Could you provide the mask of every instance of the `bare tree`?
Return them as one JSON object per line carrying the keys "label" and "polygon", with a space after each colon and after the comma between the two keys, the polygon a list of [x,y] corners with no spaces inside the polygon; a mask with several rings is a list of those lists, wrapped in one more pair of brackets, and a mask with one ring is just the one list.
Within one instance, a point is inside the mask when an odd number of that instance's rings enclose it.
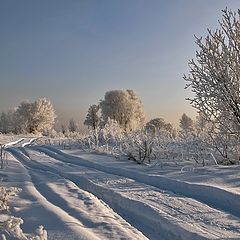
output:
{"label": "bare tree", "polygon": [[196,44],[198,45],[199,49],[196,54],[196,60],[189,61],[190,73],[188,76],[184,75],[184,79],[188,82],[186,87],[191,87],[194,94],[193,98],[189,99],[192,106],[201,112],[207,121],[213,123],[215,133],[217,132],[224,131],[224,134],[229,134],[233,135],[239,139],[240,129],[240,10],[236,13],[226,9],[222,11],[223,13],[222,18],[219,22],[220,28],[214,31],[208,30],[208,36],[204,39],[196,37]]}
{"label": "bare tree", "polygon": [[208,30],[208,34],[205,39],[196,37],[196,43],[200,49],[196,54],[196,60],[189,61],[190,70],[190,74],[183,78],[188,82],[186,86],[191,88],[194,94],[193,99],[188,99],[192,105],[199,111],[208,123],[208,141],[214,146],[224,159],[228,159],[228,162],[232,162],[228,155],[239,157],[240,127],[240,10],[236,13],[226,9],[222,11],[223,13],[222,18],[219,22],[220,28],[214,31]]}

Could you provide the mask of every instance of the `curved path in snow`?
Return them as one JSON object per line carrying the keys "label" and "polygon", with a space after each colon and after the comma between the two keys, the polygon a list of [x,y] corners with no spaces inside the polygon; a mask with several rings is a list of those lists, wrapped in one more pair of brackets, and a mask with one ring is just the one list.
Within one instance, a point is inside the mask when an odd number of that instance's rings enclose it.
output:
{"label": "curved path in snow", "polygon": [[[162,184],[158,185],[160,179],[140,173],[128,171],[123,172],[119,169],[109,166],[105,166],[83,159],[69,155],[51,147],[41,146],[37,146],[30,149],[22,148],[10,148],[9,150],[23,165],[27,169],[33,184],[40,194],[46,198],[48,202],[61,209],[76,220],[81,222],[87,229],[91,229],[95,236],[104,239],[117,239],[116,236],[123,239],[144,239],[146,235],[150,239],[240,239],[240,221],[238,217],[218,210],[214,207],[211,207],[202,201],[200,202],[186,196],[176,194],[170,191],[174,186],[172,181],[168,186]],[[97,199],[93,195],[97,196],[100,200],[94,209],[101,209],[103,204],[110,211],[106,213],[106,218],[100,218],[98,225],[94,223],[93,219],[98,211],[93,211],[85,206],[78,197],[80,192],[86,195],[90,194],[93,198]],[[108,219],[118,218],[115,223]],[[107,203],[114,211],[114,212],[104,204]],[[186,190],[192,191],[192,189],[187,188]],[[77,207],[80,202],[81,208]],[[179,187],[176,183],[175,188]],[[167,179],[164,179],[166,185]],[[133,227],[128,224],[129,222]]]}
{"label": "curved path in snow", "polygon": [[195,199],[214,208],[227,212],[239,218],[240,216],[240,195],[236,193],[230,192],[220,188],[212,186],[193,183],[166,178],[165,176],[154,175],[143,173],[139,171],[126,169],[127,168],[122,169],[117,166],[113,166],[94,162],[78,157],[67,154],[53,147],[49,146],[37,146],[32,148],[46,154],[51,157],[59,160],[66,163],[70,163],[98,170],[107,173],[129,178],[142,183],[164,190],[174,192],[172,193],[183,195],[183,196]]}
{"label": "curved path in snow", "polygon": [[[55,235],[51,235],[51,228],[55,228],[58,226],[50,226],[50,234],[49,239],[100,239],[147,239],[144,235],[133,227],[117,214],[102,201],[97,198],[92,194],[81,189],[71,181],[58,174],[57,171],[51,169],[39,163],[31,161],[29,152],[26,156],[27,149],[19,148],[8,148],[8,151],[21,163],[24,168],[31,183],[30,186],[31,190],[30,192],[34,198],[36,197],[43,207],[50,213],[49,218],[58,218],[61,224],[59,231],[60,238],[56,238],[56,231],[53,231]],[[63,237],[63,232],[67,232],[68,235]],[[48,223],[46,227],[49,233]]]}

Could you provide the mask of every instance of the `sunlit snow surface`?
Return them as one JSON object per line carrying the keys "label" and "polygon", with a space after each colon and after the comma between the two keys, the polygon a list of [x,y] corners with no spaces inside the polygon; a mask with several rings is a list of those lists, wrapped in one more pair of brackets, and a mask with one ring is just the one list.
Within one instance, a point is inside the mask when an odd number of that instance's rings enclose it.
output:
{"label": "sunlit snow surface", "polygon": [[[76,150],[71,150],[63,152],[53,147],[45,146],[29,146],[25,144],[29,139],[8,148],[10,154],[8,166],[0,172],[1,184],[5,186],[13,186],[22,188],[22,192],[18,196],[10,198],[10,211],[13,216],[24,218],[23,232],[31,232],[42,224],[47,230],[49,239],[185,239],[240,239],[240,193],[239,189],[240,179],[240,166],[234,166],[226,167],[216,166],[197,168],[187,168],[183,171],[182,166],[175,166],[171,164],[162,167],[158,166],[153,167],[136,164],[127,160],[120,160],[110,156],[86,153]],[[0,220],[7,216],[1,214]]]}

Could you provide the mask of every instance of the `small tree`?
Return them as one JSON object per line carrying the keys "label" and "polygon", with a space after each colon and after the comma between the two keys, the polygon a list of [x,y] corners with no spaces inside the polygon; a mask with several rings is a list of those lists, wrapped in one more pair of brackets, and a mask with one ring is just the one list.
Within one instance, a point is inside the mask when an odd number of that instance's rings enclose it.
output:
{"label": "small tree", "polygon": [[219,20],[220,28],[214,31],[208,30],[208,35],[204,40],[196,37],[196,44],[198,45],[199,49],[196,54],[196,60],[192,60],[189,62],[190,74],[183,77],[187,82],[187,87],[191,87],[194,94],[193,98],[189,100],[193,107],[200,111],[206,120],[212,123],[214,134],[221,134],[222,130],[224,130],[224,134],[231,134],[230,138],[235,137],[235,141],[239,142],[240,130],[240,48],[240,10],[236,13],[235,13],[226,9],[222,11],[223,13],[222,20]]}
{"label": "small tree", "polygon": [[69,132],[76,132],[78,127],[77,126],[76,122],[72,119],[69,120],[69,125],[68,126]]}
{"label": "small tree", "polygon": [[148,122],[146,124],[146,130],[150,131],[154,133],[156,133],[165,128],[166,123],[165,123],[164,119],[160,118],[155,118],[153,119],[152,119]]}
{"label": "small tree", "polygon": [[67,129],[66,125],[62,124],[61,127],[61,131],[64,136],[67,131]]}
{"label": "small tree", "polygon": [[86,118],[84,122],[84,125],[88,126],[88,128],[93,128],[91,129],[96,130],[99,125],[100,121],[100,116],[99,118],[98,114],[100,107],[99,105],[91,105],[89,108]]}
{"label": "small tree", "polygon": [[183,138],[187,138],[193,135],[194,129],[194,124],[193,120],[184,113],[181,118],[180,121],[180,137]]}
{"label": "small tree", "polygon": [[7,114],[4,112],[2,112],[0,119],[0,132],[5,134],[9,132],[9,120]]}
{"label": "small tree", "polygon": [[166,123],[164,119],[160,118],[155,118],[147,122],[145,127],[148,132],[155,134],[160,134],[162,132],[166,132],[170,135],[169,136],[174,138],[175,133],[172,124],[168,123]]}

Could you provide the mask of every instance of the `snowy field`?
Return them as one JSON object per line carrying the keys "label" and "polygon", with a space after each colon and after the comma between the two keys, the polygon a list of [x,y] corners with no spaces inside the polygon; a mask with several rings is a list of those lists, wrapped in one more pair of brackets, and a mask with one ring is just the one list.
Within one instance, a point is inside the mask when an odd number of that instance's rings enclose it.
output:
{"label": "snowy field", "polygon": [[[10,215],[22,218],[24,222],[21,227],[28,237],[42,224],[47,231],[48,239],[149,239],[169,240],[180,239],[184,240],[197,239],[240,239],[240,166],[210,166],[202,167],[186,166],[169,163],[163,166],[156,166],[138,165],[132,161],[124,159],[118,159],[109,155],[89,153],[78,150],[61,150],[53,146],[41,145],[35,145],[29,137],[17,142],[18,139],[5,139],[5,144],[11,141],[15,143],[6,146],[8,163],[0,172],[1,185],[7,187],[14,187],[23,189],[15,195],[9,197],[9,211],[0,211],[0,219],[2,223],[7,220]],[[45,240],[44,236],[38,239]],[[28,239],[18,237],[17,239]]]}

